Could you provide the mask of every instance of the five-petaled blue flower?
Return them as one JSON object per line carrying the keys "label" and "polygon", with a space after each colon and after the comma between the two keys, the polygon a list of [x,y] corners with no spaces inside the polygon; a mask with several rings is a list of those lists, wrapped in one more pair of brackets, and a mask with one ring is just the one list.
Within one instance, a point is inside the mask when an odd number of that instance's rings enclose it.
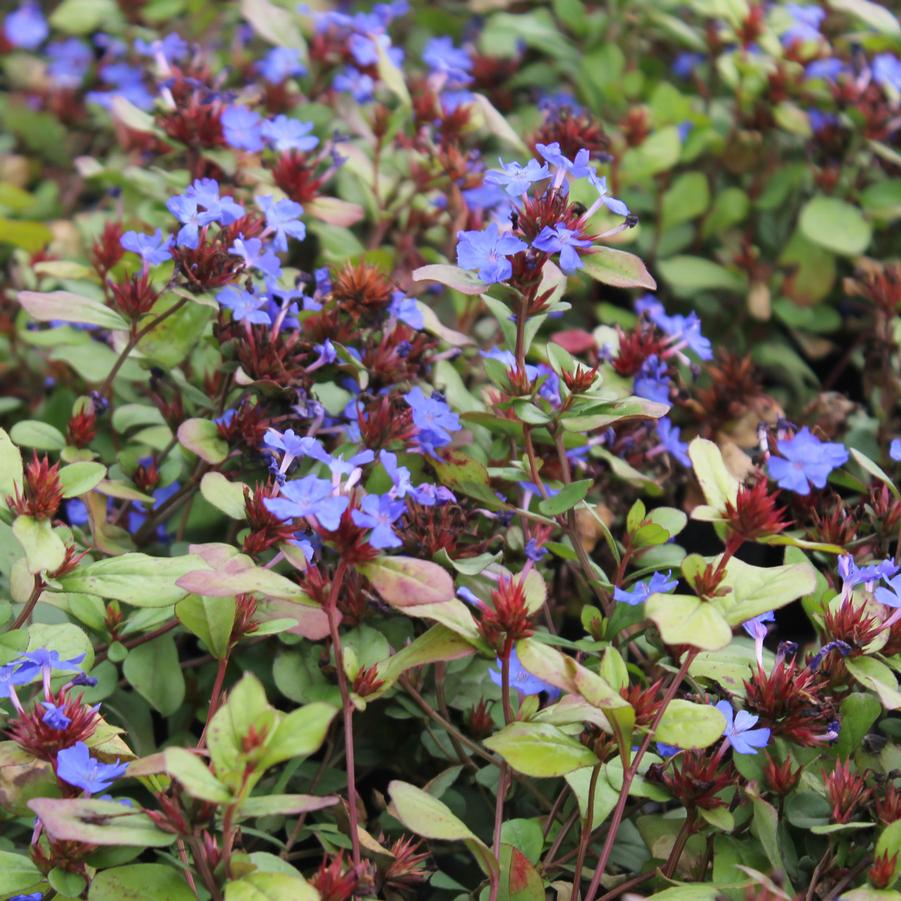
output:
{"label": "five-petaled blue flower", "polygon": [[60,750],[57,755],[56,766],[56,773],[59,778],[70,785],[80,788],[89,794],[96,794],[106,791],[113,782],[125,775],[128,765],[117,760],[115,764],[105,764],[92,757],[85,742],[78,742],[71,747]]}
{"label": "five-petaled blue flower", "polygon": [[652,354],[644,362],[635,377],[633,387],[634,395],[664,404],[669,402],[670,380],[667,364],[659,359],[656,354]]}
{"label": "five-petaled blue flower", "polygon": [[352,509],[351,514],[354,523],[359,527],[372,529],[368,541],[373,547],[382,549],[402,546],[402,542],[391,526],[405,513],[406,505],[401,501],[395,500],[388,495],[367,494],[362,500],[360,509]]}
{"label": "five-petaled blue flower", "polygon": [[290,118],[284,115],[278,115],[274,119],[264,122],[260,132],[275,152],[282,153],[295,150],[305,153],[315,148],[319,143],[319,138],[312,134],[313,123]]}
{"label": "five-petaled blue flower", "polygon": [[272,244],[277,251],[286,251],[288,237],[303,241],[306,236],[306,226],[298,219],[303,213],[303,208],[299,203],[286,199],[276,201],[271,196],[265,195],[256,197],[257,204],[266,217],[267,231],[274,233]]}
{"label": "five-petaled blue flower", "polygon": [[306,74],[306,67],[301,63],[299,49],[288,47],[274,47],[257,63],[256,67],[266,81],[272,84],[277,84],[291,77],[300,77]]}
{"label": "five-petaled blue flower", "polygon": [[229,249],[230,254],[241,257],[248,268],[255,269],[268,278],[277,279],[281,273],[281,267],[279,259],[272,251],[267,248],[259,238],[245,239],[239,235]]}
{"label": "five-petaled blue flower", "polygon": [[55,673],[69,674],[82,672],[81,664],[85,657],[84,653],[64,661],[57,651],[40,648],[26,653],[13,662],[18,665],[16,676],[28,682],[40,675],[46,678]]}
{"label": "five-petaled blue flower", "polygon": [[423,62],[434,72],[443,73],[452,84],[459,86],[467,84],[471,81],[472,62],[469,55],[464,49],[455,47],[451,38],[446,36],[431,38],[426,45],[422,54]]}
{"label": "five-petaled blue flower", "polygon": [[225,141],[231,147],[256,153],[264,148],[261,130],[262,121],[258,113],[244,106],[228,106],[222,114],[221,120]]}
{"label": "five-petaled blue flower", "polygon": [[[511,653],[509,661],[509,687],[515,689],[522,695],[536,695],[544,692],[549,695],[549,699],[555,699],[560,696],[561,692],[557,687],[546,682],[534,675],[524,668],[518,657],[515,648]],[[497,686],[502,687],[502,661],[499,657],[496,662],[496,666],[489,669],[488,673],[491,680]]]}
{"label": "five-petaled blue flower", "polygon": [[573,160],[569,160],[563,153],[557,141],[547,145],[538,143],[534,147],[546,161],[555,167],[561,175],[569,174],[574,178],[581,178],[588,177],[593,174],[590,165],[590,151],[584,148],[579,150]]}
{"label": "five-petaled blue flower", "polygon": [[656,426],[661,448],[684,467],[691,467],[691,461],[687,454],[688,444],[681,440],[681,431],[679,427],[675,426],[667,416],[657,420]]}
{"label": "five-petaled blue flower", "polygon": [[296,519],[308,517],[314,517],[322,527],[330,531],[336,530],[339,526],[342,515],[348,506],[348,498],[334,495],[331,482],[311,474],[299,479],[289,481],[282,487],[280,496],[275,498],[265,498],[264,503],[271,512],[282,519]]}
{"label": "five-petaled blue flower", "polygon": [[527,193],[533,183],[546,179],[549,175],[548,165],[531,158],[525,166],[515,161],[506,164],[500,159],[501,170],[488,170],[483,178],[485,182],[502,187],[507,194],[512,197],[519,197]]}
{"label": "five-petaled blue flower", "polygon": [[678,586],[678,580],[672,578],[671,572],[664,573],[654,572],[649,578],[636,583],[628,590],[618,587],[614,588],[614,600],[632,606],[636,606],[644,602],[651,594],[672,592]]}
{"label": "five-petaled blue flower", "polygon": [[760,717],[751,714],[746,711],[740,711],[735,715],[731,704],[724,700],[717,703],[715,707],[723,716],[726,722],[723,734],[736,753],[741,754],[756,754],[759,749],[766,747],[769,741],[771,732],[769,728],[752,729]]}
{"label": "five-petaled blue flower", "polygon": [[788,4],[783,8],[790,14],[792,22],[780,35],[783,44],[787,46],[794,42],[817,42],[820,38],[820,26],[826,15],[825,10],[818,6],[794,4]]}
{"label": "five-petaled blue flower", "polygon": [[504,281],[512,276],[512,265],[508,257],[527,249],[527,244],[509,232],[501,232],[497,223],[491,223],[484,231],[463,231],[458,233],[458,241],[456,247],[458,265],[467,270],[476,270],[483,281],[491,284]]}
{"label": "five-petaled blue flower", "polygon": [[392,298],[388,309],[388,313],[415,330],[423,329],[425,323],[423,314],[419,307],[415,298],[408,297],[396,289],[392,294]]}
{"label": "five-petaled blue flower", "polygon": [[891,578],[884,577],[888,587],[883,586],[877,587],[874,593],[877,600],[884,605],[894,608],[901,608],[901,573]]}
{"label": "five-petaled blue flower", "polygon": [[843,444],[831,442],[821,442],[805,426],[790,439],[782,439],[777,442],[777,447],[782,457],[770,456],[768,463],[768,474],[784,489],[803,495],[809,495],[811,484],[818,488],[824,488],[831,472],[848,461],[849,454]]}
{"label": "five-petaled blue flower", "polygon": [[404,396],[406,403],[411,407],[414,424],[421,432],[425,432],[444,443],[451,441],[451,433],[460,429],[460,423],[457,414],[452,411],[444,401],[434,396],[427,397],[418,385]]}
{"label": "five-petaled blue flower", "polygon": [[124,233],[121,239],[121,244],[123,248],[140,256],[145,265],[149,267],[157,266],[171,258],[171,254],[169,250],[172,240],[171,236],[163,236],[162,229],[158,229],[151,235],[130,231]]}
{"label": "five-petaled blue flower", "polygon": [[228,286],[217,293],[216,298],[219,304],[231,310],[234,320],[253,324],[272,325],[270,314],[262,308],[268,304],[267,296],[257,295],[235,286]]}
{"label": "five-petaled blue flower", "polygon": [[49,27],[38,4],[31,2],[26,2],[13,12],[7,16],[3,22],[3,30],[7,40],[11,45],[27,50],[36,49],[45,39],[49,33]]}
{"label": "five-petaled blue flower", "polygon": [[591,242],[580,235],[578,230],[569,228],[559,223],[556,227],[545,226],[532,243],[533,248],[549,253],[559,252],[560,267],[564,273],[570,274],[582,268],[583,264],[576,248],[591,247]]}

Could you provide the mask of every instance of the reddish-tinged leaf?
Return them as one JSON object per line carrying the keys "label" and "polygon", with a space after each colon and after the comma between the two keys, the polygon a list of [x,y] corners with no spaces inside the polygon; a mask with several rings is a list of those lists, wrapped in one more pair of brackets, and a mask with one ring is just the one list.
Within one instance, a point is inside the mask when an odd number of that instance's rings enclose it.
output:
{"label": "reddish-tinged leaf", "polygon": [[455,595],[453,581],[449,574],[440,566],[431,562],[403,556],[385,557],[378,558],[359,567],[360,572],[371,582],[387,603],[399,607],[440,603],[453,600]]}

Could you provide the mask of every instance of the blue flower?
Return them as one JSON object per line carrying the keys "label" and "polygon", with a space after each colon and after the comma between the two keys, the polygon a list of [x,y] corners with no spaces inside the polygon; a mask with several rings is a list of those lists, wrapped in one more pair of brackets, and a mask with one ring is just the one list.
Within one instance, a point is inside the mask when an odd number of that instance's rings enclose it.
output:
{"label": "blue flower", "polygon": [[415,298],[408,298],[402,291],[396,290],[392,294],[392,298],[388,310],[389,314],[415,330],[424,329],[424,318]]}
{"label": "blue flower", "polygon": [[590,165],[590,152],[584,148],[580,149],[573,160],[569,160],[563,153],[558,141],[547,145],[539,143],[534,147],[544,159],[557,169],[558,177],[554,180],[557,187],[567,173],[574,178],[588,177],[593,174]]}
{"label": "blue flower", "polygon": [[895,461],[901,461],[901,438],[895,438],[890,442],[889,454],[890,458]]}
{"label": "blue flower", "polygon": [[673,74],[681,78],[689,78],[698,66],[704,63],[705,59],[704,55],[699,53],[683,52],[677,55],[671,67]]}
{"label": "blue flower", "polygon": [[756,754],[759,749],[766,747],[769,741],[771,732],[769,728],[752,729],[760,717],[751,714],[746,711],[740,711],[735,715],[731,704],[724,700],[717,703],[714,707],[724,716],[726,723],[723,734],[736,753],[741,754]]}
{"label": "blue flower", "polygon": [[843,590],[848,591],[861,584],[869,585],[881,579],[891,579],[898,572],[900,567],[890,558],[877,563],[859,567],[851,555],[845,554],[838,557],[837,568],[843,583]]}
{"label": "blue flower", "polygon": [[342,515],[347,508],[349,503],[346,497],[334,495],[331,482],[313,475],[309,475],[299,479],[289,481],[282,487],[280,496],[276,498],[265,498],[264,503],[271,512],[282,519],[296,519],[308,517],[314,517],[322,527],[330,531],[337,530]]}
{"label": "blue flower", "polygon": [[451,439],[451,433],[460,429],[460,423],[457,414],[450,410],[446,403],[434,395],[427,397],[418,385],[404,396],[406,403],[411,407],[414,424],[420,432],[424,432],[444,443],[448,443]]}
{"label": "blue flower", "polygon": [[49,44],[46,50],[48,61],[48,74],[57,85],[65,88],[74,89],[80,86],[93,60],[93,54],[88,46],[76,38],[70,38],[65,40]]}
{"label": "blue flower", "polygon": [[317,439],[311,436],[298,436],[291,428],[282,433],[270,427],[264,434],[264,444],[269,448],[283,451],[288,463],[283,463],[282,470],[286,470],[291,460],[301,456],[310,456],[323,462],[327,462],[328,456]]}
{"label": "blue flower", "polygon": [[382,549],[402,546],[402,542],[392,528],[392,524],[396,522],[405,512],[406,506],[402,501],[392,499],[389,495],[367,494],[361,502],[361,509],[353,509],[351,515],[354,522],[359,527],[372,529],[368,541],[373,547]]}
{"label": "blue flower", "polygon": [[120,763],[118,759],[115,764],[104,764],[92,757],[85,742],[78,742],[71,747],[58,751],[56,763],[56,773],[59,778],[70,785],[80,788],[89,794],[105,792],[113,782],[125,775],[128,765]]}
{"label": "blue flower", "polygon": [[178,219],[182,226],[176,237],[176,244],[181,247],[196,248],[199,242],[199,229],[213,221],[214,217],[208,213],[201,210],[196,199],[185,195],[175,195],[167,201],[166,206],[170,213]]}
{"label": "blue flower", "polygon": [[656,748],[657,752],[660,757],[665,759],[673,756],[683,750],[677,746],[660,742],[656,742]]}
{"label": "blue flower", "polygon": [[560,223],[556,227],[545,226],[532,243],[533,247],[547,253],[559,252],[560,267],[564,273],[570,274],[582,268],[583,264],[576,248],[591,247],[591,242],[581,236],[578,230],[570,229]]}
{"label": "blue flower", "polygon": [[830,473],[848,460],[848,451],[841,443],[821,442],[804,426],[792,439],[782,439],[777,442],[777,447],[782,457],[770,456],[768,463],[768,474],[784,489],[803,495],[809,494],[810,490],[809,483],[818,488],[824,488]]}
{"label": "blue flower", "polygon": [[144,73],[140,68],[121,62],[107,65],[102,69],[100,76],[103,81],[112,86],[111,90],[102,92],[92,91],[87,94],[87,99],[109,109],[115,98],[121,96],[140,109],[149,110],[155,100],[144,85]]}
{"label": "blue flower", "polygon": [[883,88],[892,90],[897,93],[901,93],[901,60],[895,55],[887,52],[878,54],[873,58],[871,69],[873,80]]}
{"label": "blue flower", "polygon": [[483,231],[462,231],[458,233],[458,241],[456,246],[457,262],[463,269],[476,270],[483,281],[491,284],[504,281],[512,276],[512,266],[508,256],[527,250],[527,244],[509,232],[501,232],[496,222],[491,224]]}
{"label": "blue flower", "polygon": [[502,187],[507,194],[512,197],[519,197],[527,193],[533,183],[541,181],[549,176],[548,165],[531,158],[525,166],[515,161],[506,164],[500,159],[501,170],[488,170],[484,177],[485,182]]}
{"label": "blue flower", "polygon": [[134,41],[134,48],[141,55],[147,57],[154,57],[160,54],[169,62],[177,61],[185,57],[190,51],[190,45],[176,33],[172,32],[162,38],[146,42],[139,38]]}
{"label": "blue flower", "polygon": [[[539,694],[543,692],[547,693],[552,700],[560,696],[561,692],[558,688],[542,680],[525,669],[519,659],[515,648],[511,653],[509,661],[509,684],[512,689],[516,689],[520,694],[526,696]],[[495,667],[489,669],[488,673],[491,680],[497,687],[502,687],[502,661],[498,657]]]}
{"label": "blue flower", "polygon": [[222,114],[221,119],[225,141],[231,147],[252,152],[257,152],[263,150],[263,145],[260,116],[254,111],[244,106],[228,106]]}
{"label": "blue flower", "polygon": [[657,432],[660,439],[662,449],[683,466],[690,467],[691,461],[687,454],[688,443],[681,441],[680,428],[674,425],[667,416],[657,420]]}
{"label": "blue flower", "polygon": [[761,640],[766,637],[768,631],[766,623],[770,623],[775,622],[775,618],[774,611],[768,611],[742,623],[742,627],[748,635],[756,640]]}
{"label": "blue flower", "polygon": [[375,84],[371,76],[358,70],[351,66],[347,66],[336,74],[333,80],[333,86],[336,91],[348,93],[359,103],[364,103],[373,100]]}
{"label": "blue flower", "polygon": [[422,54],[423,62],[434,72],[442,73],[447,76],[448,80],[457,85],[466,85],[472,80],[471,76],[472,62],[468,53],[461,48],[455,47],[451,38],[446,36],[432,38],[426,45]]}
{"label": "blue flower", "polygon": [[627,590],[618,587],[614,588],[614,600],[632,606],[636,606],[646,601],[649,596],[656,593],[670,593],[678,586],[678,580],[672,578],[671,570],[665,574],[658,572],[653,573],[650,578],[641,581],[634,584],[631,589]]}
{"label": "blue flower", "polygon": [[156,266],[172,258],[169,248],[173,239],[168,235],[164,237],[161,229],[157,229],[152,235],[130,231],[124,233],[121,239],[121,244],[123,248],[139,255],[147,268]]}
{"label": "blue flower", "polygon": [[40,892],[36,892],[29,894],[17,894],[9,898],[8,901],[42,901],[44,895]]}
{"label": "blue flower", "polygon": [[835,81],[839,75],[847,70],[847,66],[842,60],[835,58],[824,58],[812,62],[808,64],[805,70],[805,76],[810,79],[821,79],[829,81]]}
{"label": "blue flower", "polygon": [[392,452],[382,449],[379,453],[379,459],[392,483],[392,488],[389,494],[393,497],[401,499],[415,491],[412,483],[410,469],[397,463],[397,455]]}
{"label": "blue flower", "polygon": [[883,577],[889,587],[877,587],[874,593],[877,600],[884,605],[894,608],[901,608],[901,575],[897,575],[892,578]]}
{"label": "blue flower", "polygon": [[782,42],[786,46],[796,41],[801,42],[817,42],[820,38],[820,26],[826,15],[826,11],[818,6],[810,6],[795,4],[788,4],[784,8],[792,18],[792,24],[780,34]]}
{"label": "blue flower", "polygon": [[0,666],[0,699],[5,699],[10,697],[14,692],[15,686],[26,684],[31,681],[32,675],[27,673],[24,677],[18,671],[17,663],[15,662]]}
{"label": "blue flower", "polygon": [[49,28],[41,10],[36,3],[26,2],[15,11],[7,16],[3,23],[3,29],[9,43],[13,46],[28,50],[36,49],[46,38],[49,33]]}
{"label": "blue flower", "polygon": [[609,195],[607,186],[606,177],[597,175],[593,170],[589,169],[587,173],[588,181],[594,186],[598,193],[599,198],[586,213],[584,218],[590,218],[601,204],[613,213],[620,216],[626,217],[630,215],[630,211],[627,205],[622,201]]}
{"label": "blue flower", "polygon": [[220,196],[220,186],[215,179],[196,179],[184,194],[193,199],[206,210],[210,222],[215,221],[222,225],[230,225],[245,215],[244,207],[234,201],[230,195]]}
{"label": "blue flower", "polygon": [[234,320],[252,324],[271,325],[272,321],[269,314],[263,308],[267,303],[267,297],[254,294],[236,286],[228,286],[216,294],[216,299],[220,305],[231,310]]}
{"label": "blue flower", "polygon": [[71,719],[65,714],[62,708],[49,701],[42,701],[42,706],[46,709],[41,721],[51,728],[58,731],[65,731],[71,723]]}
{"label": "blue flower", "polygon": [[228,250],[230,254],[241,257],[248,268],[255,269],[268,278],[277,279],[281,274],[281,264],[274,252],[268,249],[259,238],[244,239],[243,236],[239,236]]}
{"label": "blue flower", "polygon": [[15,677],[24,681],[30,681],[39,675],[47,678],[54,673],[78,673],[82,671],[81,663],[85,658],[85,653],[67,660],[62,660],[57,651],[40,648],[22,655],[13,662],[19,666]]}
{"label": "blue flower", "polygon": [[274,119],[264,122],[261,127],[261,134],[273,149],[279,153],[295,150],[306,153],[314,149],[319,143],[319,138],[311,133],[313,129],[313,123],[290,118],[284,115],[278,115]]}
{"label": "blue flower", "polygon": [[714,358],[711,343],[701,332],[701,321],[694,311],[686,316],[676,314],[671,316],[666,315],[662,306],[658,304],[654,306],[644,306],[643,309],[646,314],[673,342],[666,353],[670,354],[678,352],[686,347],[691,350],[701,359],[706,361]]}
{"label": "blue flower", "polygon": [[633,388],[634,395],[665,404],[669,402],[669,396],[670,380],[667,365],[654,354],[648,357],[635,377]]}
{"label": "blue flower", "polygon": [[307,71],[300,59],[300,53],[296,48],[284,47],[274,47],[256,65],[257,70],[270,84],[277,84],[291,77],[302,77]]}
{"label": "blue flower", "polygon": [[286,199],[275,201],[271,196],[258,196],[255,200],[266,216],[267,230],[274,232],[273,246],[279,251],[287,251],[287,237],[302,241],[306,236],[305,224],[298,219],[303,213],[303,208],[299,203]]}

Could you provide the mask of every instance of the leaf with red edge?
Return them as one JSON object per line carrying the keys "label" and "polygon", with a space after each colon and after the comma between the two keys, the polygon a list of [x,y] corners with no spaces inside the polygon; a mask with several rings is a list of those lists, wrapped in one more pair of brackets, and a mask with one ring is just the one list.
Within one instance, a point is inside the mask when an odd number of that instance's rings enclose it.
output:
{"label": "leaf with red edge", "polygon": [[656,281],[649,273],[643,261],[637,255],[607,247],[600,247],[593,252],[582,257],[583,271],[596,280],[615,287],[640,287],[656,291]]}
{"label": "leaf with red edge", "polygon": [[358,570],[370,581],[386,602],[393,606],[401,608],[423,604],[435,604],[453,600],[455,595],[452,577],[441,567],[428,561],[402,556],[384,556],[358,566]]}

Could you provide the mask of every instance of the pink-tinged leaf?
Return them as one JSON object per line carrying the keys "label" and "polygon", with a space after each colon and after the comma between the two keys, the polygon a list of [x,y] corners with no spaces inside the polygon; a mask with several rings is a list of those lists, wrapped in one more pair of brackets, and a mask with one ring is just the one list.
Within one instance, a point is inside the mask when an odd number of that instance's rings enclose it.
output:
{"label": "pink-tinged leaf", "polygon": [[[265,625],[270,619],[283,618],[289,618],[294,620],[295,624],[286,629],[287,632],[301,636],[312,641],[319,641],[329,635],[329,623],[325,612],[322,608],[299,605],[278,599],[270,598],[264,609],[262,617],[257,617]],[[336,614],[340,625],[342,617],[339,610]]]}
{"label": "pink-tinged leaf", "polygon": [[307,214],[317,219],[332,225],[343,227],[351,227],[363,219],[364,211],[360,205],[334,197],[318,197],[306,205],[305,210]]}
{"label": "pink-tinged leaf", "polygon": [[431,562],[403,556],[384,556],[362,565],[357,568],[373,585],[387,603],[400,608],[424,604],[434,604],[453,600],[455,595],[453,581],[449,574],[440,566]]}
{"label": "pink-tinged leaf", "polygon": [[56,321],[95,325],[112,330],[128,331],[129,323],[115,311],[105,306],[102,302],[66,291],[42,292],[20,291],[17,296],[20,303],[33,319],[43,322]]}
{"label": "pink-tinged leaf", "polygon": [[177,835],[159,830],[146,814],[117,802],[92,799],[69,799],[35,798],[27,804],[38,817],[47,833],[57,841],[71,841],[99,845],[111,845],[141,847],[164,847],[175,841]]}
{"label": "pink-tinged leaf", "polygon": [[413,271],[412,276],[414,281],[433,281],[447,286],[464,294],[471,295],[479,295],[485,292],[490,286],[478,278],[475,274],[449,264],[431,264],[419,268]]}
{"label": "pink-tinged leaf", "polygon": [[607,247],[600,247],[592,253],[582,257],[584,272],[602,283],[616,287],[640,287],[656,291],[656,281],[649,273],[643,261],[637,255]]}
{"label": "pink-tinged leaf", "polygon": [[583,354],[597,349],[597,341],[591,333],[581,329],[570,329],[561,331],[554,334],[551,338],[552,341],[573,355]]}
{"label": "pink-tinged leaf", "polygon": [[229,448],[227,443],[219,434],[217,425],[213,421],[196,418],[192,418],[182,423],[178,429],[177,436],[181,445],[201,459],[214,465],[220,463],[227,457]]}

